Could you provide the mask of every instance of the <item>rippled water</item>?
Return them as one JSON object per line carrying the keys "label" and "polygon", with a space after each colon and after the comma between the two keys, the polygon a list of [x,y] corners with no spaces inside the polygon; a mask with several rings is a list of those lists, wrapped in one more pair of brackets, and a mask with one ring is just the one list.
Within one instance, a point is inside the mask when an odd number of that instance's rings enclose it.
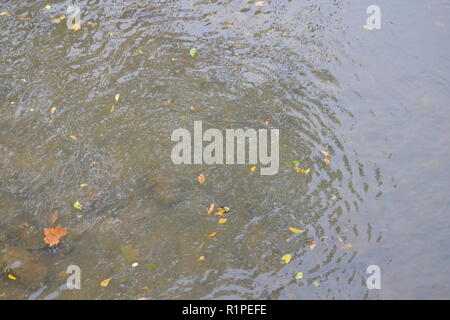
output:
{"label": "rippled water", "polygon": [[[54,23],[70,3],[51,1],[1,1],[0,10],[0,28],[0,240],[2,268],[9,262],[6,252],[16,252],[13,256],[29,255],[34,264],[33,275],[38,265],[43,275],[42,283],[34,284],[23,276],[11,281],[5,272],[0,279],[0,294],[9,299],[310,299],[450,298],[448,194],[450,177],[449,152],[450,3],[444,0],[414,1],[378,1],[382,14],[382,30],[364,30],[369,1],[267,1],[265,6],[256,6],[254,1],[104,1],[77,1],[81,11],[81,30],[68,30],[65,21]],[[249,165],[173,165],[170,158],[172,130],[179,128],[193,129],[193,120],[202,120],[204,128],[265,128],[265,121],[280,131],[280,172],[272,177],[249,171]],[[70,231],[56,250],[49,250],[43,240],[43,229],[59,224]],[[365,283],[367,266],[379,264],[382,274],[382,290],[367,290]],[[65,269],[74,263],[82,269],[81,290],[67,290]],[[212,202],[230,208],[227,224],[220,224],[205,211]],[[293,160],[312,172],[302,175],[293,171]],[[294,254],[290,264],[279,263],[285,253]],[[72,206],[76,200],[86,206],[81,212]],[[322,151],[330,153],[330,165],[325,164]],[[196,179],[201,172],[207,177],[203,186]],[[107,288],[99,284],[105,278],[112,278]],[[306,229],[304,233],[294,234],[288,228]],[[188,53],[192,47],[198,48],[194,58]],[[303,280],[293,277],[303,271]]]}

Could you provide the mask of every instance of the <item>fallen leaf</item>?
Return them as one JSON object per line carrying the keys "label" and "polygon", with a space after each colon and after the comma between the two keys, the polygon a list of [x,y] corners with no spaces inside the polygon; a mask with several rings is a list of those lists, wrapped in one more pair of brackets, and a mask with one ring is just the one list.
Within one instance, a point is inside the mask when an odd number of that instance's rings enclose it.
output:
{"label": "fallen leaf", "polygon": [[306,231],[304,230],[295,228],[291,227],[290,226],[289,230],[294,233],[302,233]]}
{"label": "fallen leaf", "polygon": [[179,120],[185,120],[186,117],[184,115],[180,115],[182,116],[179,116]]}
{"label": "fallen leaf", "polygon": [[9,12],[5,11],[1,13],[0,12],[0,16],[4,16],[2,15],[7,16],[11,16],[11,14]]}
{"label": "fallen leaf", "polygon": [[78,139],[76,136],[72,135],[70,137],[72,140],[77,141]]}
{"label": "fallen leaf", "polygon": [[323,154],[322,155],[326,156],[324,157],[329,157],[330,153],[329,155],[329,152],[323,150],[319,151]]}
{"label": "fallen leaf", "polygon": [[31,19],[32,18],[26,17],[18,17],[18,20],[23,21],[27,21]]}
{"label": "fallen leaf", "polygon": [[297,160],[293,160],[295,161],[291,162],[295,165],[299,165],[301,163]]}
{"label": "fallen leaf", "polygon": [[86,187],[89,185],[85,183],[81,183],[83,184],[80,184],[80,187],[84,188],[82,187]]}
{"label": "fallen leaf", "polygon": [[114,112],[115,108],[115,104],[114,106],[113,104],[110,110],[110,113]]}
{"label": "fallen leaf", "polygon": [[51,114],[54,114],[57,110],[57,108],[56,107],[52,107],[51,110]]}
{"label": "fallen leaf", "polygon": [[347,249],[353,248],[351,247],[353,246],[349,243],[345,244],[344,248]]}
{"label": "fallen leaf", "polygon": [[73,30],[76,31],[80,30],[81,26],[80,24],[73,24],[72,27]]}
{"label": "fallen leaf", "polygon": [[173,101],[173,99],[170,99],[170,98],[164,101],[165,106],[166,105],[170,105]]}
{"label": "fallen leaf", "polygon": [[222,218],[218,220],[218,223],[221,224],[225,224],[226,223],[228,219],[226,218]]}
{"label": "fallen leaf", "polygon": [[303,277],[303,272],[299,272],[295,275],[295,279],[302,279]]}
{"label": "fallen leaf", "polygon": [[285,255],[281,257],[282,262],[286,264],[290,262],[292,257],[292,254],[285,254]]}
{"label": "fallen leaf", "polygon": [[0,296],[1,297],[6,297],[6,294],[5,293],[1,293]]}
{"label": "fallen leaf", "polygon": [[74,208],[78,209],[79,210],[83,210],[83,207],[79,201],[78,200],[74,202]]}
{"label": "fallen leaf", "polygon": [[265,124],[267,128],[269,125],[269,120],[265,120]]}
{"label": "fallen leaf", "polygon": [[156,264],[150,263],[152,264],[147,264],[147,267],[151,269],[152,269],[156,268]]}
{"label": "fallen leaf", "polygon": [[303,169],[295,168],[295,171],[298,173],[304,174],[308,174],[310,172],[310,168],[306,169]]}
{"label": "fallen leaf", "polygon": [[208,214],[210,215],[214,209],[214,205],[215,207],[214,203],[211,203],[210,207],[208,208],[207,209]]}
{"label": "fallen leaf", "polygon": [[18,279],[14,276],[10,274],[8,274],[8,278],[12,280],[15,280]]}
{"label": "fallen leaf", "polygon": [[328,158],[324,158],[323,160],[326,166],[329,166],[330,162],[330,159]]}
{"label": "fallen leaf", "polygon": [[367,30],[371,30],[371,28],[369,26],[365,25],[362,26],[362,27]]}
{"label": "fallen leaf", "polygon": [[256,3],[255,1],[255,6],[261,6],[259,7],[263,6],[266,6],[267,4],[267,2],[265,1],[257,1]]}
{"label": "fallen leaf", "polygon": [[312,284],[316,287],[317,287],[321,284],[316,280],[314,280]]}
{"label": "fallen leaf", "polygon": [[252,173],[253,172],[256,170],[257,166],[254,166],[249,169]]}
{"label": "fallen leaf", "polygon": [[63,228],[59,226],[58,226],[54,228],[44,228],[44,235],[45,233],[44,242],[46,243],[50,246],[54,246],[59,244],[61,238],[65,236],[67,233],[67,228]]}
{"label": "fallen leaf", "polygon": [[310,250],[312,250],[318,245],[315,243],[311,243],[313,244],[309,245]]}
{"label": "fallen leaf", "polygon": [[60,19],[61,21],[65,19],[65,15],[60,15]]}
{"label": "fallen leaf", "polygon": [[195,48],[191,48],[189,54],[193,57],[196,55],[197,51],[197,49]]}
{"label": "fallen leaf", "polygon": [[203,173],[198,176],[198,180],[200,184],[204,184],[206,180],[205,176]]}
{"label": "fallen leaf", "polygon": [[51,9],[51,5],[48,5],[48,3],[45,7],[45,9]]}
{"label": "fallen leaf", "polygon": [[213,232],[207,235],[208,240],[217,235],[217,232]]}
{"label": "fallen leaf", "polygon": [[106,287],[108,286],[112,278],[110,278],[103,280],[100,284],[102,285],[100,286]]}
{"label": "fallen leaf", "polygon": [[150,288],[146,286],[142,288],[143,290],[148,291],[149,289]]}
{"label": "fallen leaf", "polygon": [[131,265],[133,267],[137,267],[139,264],[136,262]]}
{"label": "fallen leaf", "polygon": [[120,97],[120,94],[116,94],[115,96],[115,100],[118,101],[119,101]]}
{"label": "fallen leaf", "polygon": [[205,256],[200,256],[197,261],[205,261]]}
{"label": "fallen leaf", "polygon": [[96,161],[92,160],[91,163],[91,164],[95,165],[100,164]]}

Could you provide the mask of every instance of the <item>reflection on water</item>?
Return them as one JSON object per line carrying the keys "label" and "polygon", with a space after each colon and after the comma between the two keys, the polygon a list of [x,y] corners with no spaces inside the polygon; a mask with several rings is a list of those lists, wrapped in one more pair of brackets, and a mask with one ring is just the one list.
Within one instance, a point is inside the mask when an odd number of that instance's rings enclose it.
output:
{"label": "reflection on water", "polygon": [[[82,27],[76,32],[50,18],[65,13],[66,3],[54,2],[49,10],[39,2],[1,4],[12,16],[1,16],[0,203],[0,246],[14,257],[25,255],[33,268],[41,268],[42,281],[0,279],[1,289],[9,298],[30,299],[243,298],[297,299],[302,298],[378,298],[365,287],[367,252],[382,242],[384,222],[372,226],[386,189],[396,188],[395,178],[387,177],[377,163],[359,155],[365,144],[356,142],[352,128],[358,125],[360,113],[360,95],[348,83],[358,80],[359,57],[352,52],[364,30],[349,15],[355,7],[326,1],[305,2],[273,1],[264,6],[256,6],[250,1],[183,1],[81,1]],[[280,129],[280,172],[274,176],[260,176],[244,165],[172,165],[170,133],[179,127],[192,128],[194,120],[202,120],[205,128],[263,128],[267,119],[270,127]],[[57,250],[49,250],[43,241],[43,229],[59,223],[70,231]],[[73,263],[82,269],[82,290],[65,289],[65,268]],[[205,212],[212,202],[232,209],[224,225]],[[311,168],[309,175],[294,172],[293,163],[296,159],[302,168]],[[294,254],[291,263],[283,265],[279,259],[286,253]],[[14,259],[4,253],[0,262],[5,266]],[[201,172],[207,177],[204,186],[196,181]],[[72,206],[76,200],[85,206],[81,212]],[[106,278],[113,278],[105,289],[99,283]],[[307,230],[303,233],[290,233],[289,227]],[[392,258],[378,253],[380,264]],[[304,272],[303,280],[293,278],[297,272]],[[365,22],[365,8],[361,5],[361,21]],[[193,58],[188,52],[195,46],[197,53]],[[210,232],[218,232],[215,237],[207,239]],[[16,17],[31,17],[26,22]]]}

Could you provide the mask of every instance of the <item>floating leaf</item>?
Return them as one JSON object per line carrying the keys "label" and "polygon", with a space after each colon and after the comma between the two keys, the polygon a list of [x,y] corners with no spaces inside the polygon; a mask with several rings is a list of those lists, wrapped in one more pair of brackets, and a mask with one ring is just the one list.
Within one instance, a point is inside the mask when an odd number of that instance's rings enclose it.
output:
{"label": "floating leaf", "polygon": [[265,120],[265,124],[267,128],[269,125],[269,120]]}
{"label": "floating leaf", "polygon": [[303,277],[303,272],[299,272],[295,275],[295,279],[302,279]]}
{"label": "floating leaf", "polygon": [[189,54],[193,57],[196,55],[197,51],[197,49],[195,48],[191,48]]}
{"label": "floating leaf", "polygon": [[11,14],[9,12],[5,11],[1,13],[0,12],[0,16],[4,16],[2,15],[7,16],[11,16]]}
{"label": "floating leaf", "polygon": [[147,264],[147,267],[151,269],[152,269],[156,268],[156,264],[150,263],[152,264]]}
{"label": "floating leaf", "polygon": [[315,280],[314,280],[312,284],[316,287],[318,287],[320,285],[319,281]]}
{"label": "floating leaf", "polygon": [[170,99],[170,98],[164,101],[165,106],[166,105],[170,105],[173,101],[173,99]]}
{"label": "floating leaf", "polygon": [[44,228],[44,235],[45,233],[44,242],[46,243],[50,246],[54,246],[59,244],[61,238],[67,234],[67,228],[62,228],[58,226],[54,228]]}
{"label": "floating leaf", "polygon": [[200,256],[197,261],[205,261],[205,256]]}
{"label": "floating leaf", "polygon": [[266,6],[267,4],[267,2],[265,1],[257,1],[256,3],[255,1],[255,6]]}
{"label": "floating leaf", "polygon": [[81,26],[80,24],[73,24],[72,27],[73,30],[76,31],[80,30]]}
{"label": "floating leaf", "polygon": [[74,208],[78,209],[79,210],[83,210],[83,207],[79,201],[78,200],[74,202]]}
{"label": "floating leaf", "polygon": [[203,173],[198,176],[198,181],[200,184],[204,184],[206,180],[205,176]]}
{"label": "floating leaf", "polygon": [[110,110],[110,113],[114,112],[115,108],[115,104],[114,106],[113,104]]}
{"label": "floating leaf", "polygon": [[226,218],[222,218],[218,220],[218,223],[221,224],[225,224],[226,223],[228,219]]}
{"label": "floating leaf", "polygon": [[289,230],[294,233],[302,233],[306,231],[304,230],[295,228],[291,227],[290,226]]}
{"label": "floating leaf", "polygon": [[371,30],[371,28],[369,26],[365,25],[362,26],[362,27],[367,30]]}
{"label": "floating leaf", "polygon": [[256,170],[257,166],[254,166],[249,169],[252,173],[253,172]]}
{"label": "floating leaf", "polygon": [[319,151],[323,154],[322,155],[326,156],[324,157],[329,157],[330,156],[329,152],[323,150]]}
{"label": "floating leaf", "polygon": [[136,262],[131,265],[133,267],[137,267],[139,264]]}
{"label": "floating leaf", "polygon": [[182,116],[179,116],[179,120],[185,120],[186,117],[184,115],[180,115]]}
{"label": "floating leaf", "polygon": [[77,141],[78,139],[76,136],[72,135],[70,137],[72,140]]}
{"label": "floating leaf", "polygon": [[310,168],[306,169],[303,169],[295,168],[295,171],[298,173],[304,174],[308,174],[310,172]]}
{"label": "floating leaf", "polygon": [[295,161],[291,162],[295,165],[299,165],[301,163],[297,160],[293,160]]}
{"label": "floating leaf", "polygon": [[118,101],[119,101],[120,97],[120,94],[116,94],[115,96],[115,100]]}
{"label": "floating leaf", "polygon": [[51,9],[51,5],[48,5],[48,3],[45,7],[45,9],[49,9],[47,10]]}
{"label": "floating leaf", "polygon": [[109,278],[104,280],[100,283],[102,287],[107,287],[109,284],[112,278]]}
{"label": "floating leaf", "polygon": [[286,264],[290,262],[292,257],[292,254],[285,254],[285,255],[281,257],[282,262]]}
{"label": "floating leaf", "polygon": [[54,114],[57,110],[57,108],[56,107],[52,107],[51,110],[51,114]]}
{"label": "floating leaf", "polygon": [[12,280],[16,280],[17,278],[11,274],[8,274],[8,278]]}
{"label": "floating leaf", "polygon": [[207,235],[208,240],[209,239],[210,239],[218,234],[216,233],[218,232],[213,232]]}
{"label": "floating leaf", "polygon": [[80,184],[80,187],[84,188],[82,187],[86,187],[89,185],[85,183],[81,183],[83,184]]}
{"label": "floating leaf", "polygon": [[329,166],[330,162],[330,159],[328,158],[324,158],[323,160],[326,166]]}
{"label": "floating leaf", "polygon": [[347,249],[353,248],[351,247],[353,246],[349,243],[348,243],[344,245],[344,248]]}
{"label": "floating leaf", "polygon": [[309,245],[310,250],[312,250],[318,245],[315,243],[311,243],[313,244]]}
{"label": "floating leaf", "polygon": [[52,213],[50,217],[50,223],[53,224],[57,221],[58,217],[58,213],[54,212],[56,213]]}
{"label": "floating leaf", "polygon": [[32,19],[28,17],[27,17],[18,17],[18,20],[23,21],[27,21]]}
{"label": "floating leaf", "polygon": [[207,208],[208,215],[209,214],[211,214],[214,209],[215,204],[213,203],[212,202],[209,208]]}

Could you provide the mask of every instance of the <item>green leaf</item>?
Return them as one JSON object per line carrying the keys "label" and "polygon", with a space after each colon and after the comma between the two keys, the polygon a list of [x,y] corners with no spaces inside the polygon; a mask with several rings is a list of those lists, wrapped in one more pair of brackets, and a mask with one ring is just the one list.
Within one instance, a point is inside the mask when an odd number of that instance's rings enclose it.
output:
{"label": "green leaf", "polygon": [[197,51],[197,49],[195,48],[191,48],[189,54],[193,57],[196,55]]}
{"label": "green leaf", "polygon": [[185,120],[186,117],[183,115],[181,116],[179,116],[180,121],[181,120]]}
{"label": "green leaf", "polygon": [[297,160],[293,160],[295,161],[291,162],[295,165],[299,165],[301,163]]}
{"label": "green leaf", "polygon": [[150,263],[152,264],[148,264],[147,267],[151,269],[156,268],[156,264]]}
{"label": "green leaf", "polygon": [[303,277],[303,272],[299,272],[295,275],[295,279],[302,279]]}

